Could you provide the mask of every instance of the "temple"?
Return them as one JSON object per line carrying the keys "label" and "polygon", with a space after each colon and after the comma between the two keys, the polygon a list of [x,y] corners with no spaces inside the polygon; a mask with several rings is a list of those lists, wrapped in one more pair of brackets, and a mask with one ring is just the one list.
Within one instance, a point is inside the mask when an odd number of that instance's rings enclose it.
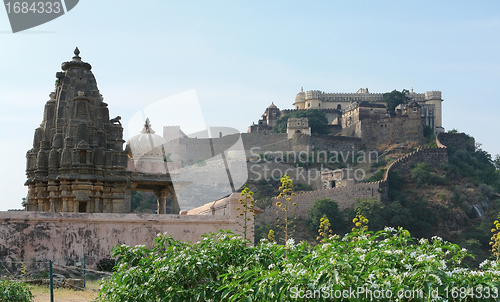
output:
{"label": "temple", "polygon": [[[25,184],[28,188],[28,194],[24,204],[26,211],[107,213],[129,213],[131,209],[131,191],[152,191],[158,199],[158,214],[179,213],[179,208],[167,165],[163,159],[163,154],[156,155],[159,146],[143,144],[139,147],[134,144],[150,140],[153,134],[149,119],[145,124],[145,130],[130,141],[126,152],[123,148],[123,129],[119,116],[110,120],[108,107],[98,89],[96,80],[91,70],[91,64],[81,61],[80,52],[76,47],[72,61],[62,63],[62,72],[57,72],[55,90],[51,92],[46,103],[42,123],[35,131],[32,149],[27,152],[27,164],[26,171],[28,179]],[[168,195],[172,195],[170,204],[165,203]]]}

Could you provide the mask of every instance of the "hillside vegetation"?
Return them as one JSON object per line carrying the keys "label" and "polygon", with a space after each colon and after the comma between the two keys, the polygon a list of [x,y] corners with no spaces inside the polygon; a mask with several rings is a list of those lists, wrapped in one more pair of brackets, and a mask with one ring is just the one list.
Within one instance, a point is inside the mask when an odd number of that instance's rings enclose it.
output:
{"label": "hillside vegetation", "polygon": [[[424,162],[412,166],[407,173],[400,174],[396,170],[389,175],[389,201],[381,204],[375,199],[357,200],[356,205],[370,221],[370,231],[377,231],[387,227],[402,227],[410,231],[413,236],[424,238],[438,236],[467,248],[476,257],[468,262],[476,264],[488,258],[490,254],[491,223],[495,218],[500,208],[500,158],[497,154],[495,159],[478,145],[474,145],[474,138],[468,137],[466,150],[456,150],[453,146],[448,147],[449,165],[431,166]],[[339,212],[335,200],[318,200],[309,213],[310,221],[298,223],[295,236],[307,240],[312,244],[318,243],[314,240],[319,219],[323,214],[327,214],[332,225],[331,229],[337,234],[342,235],[349,231],[348,222],[356,216],[355,208]],[[387,168],[396,159],[413,149],[398,148],[384,156],[371,167],[372,175],[369,181],[381,180]],[[270,198],[274,195],[268,184],[252,184],[252,189],[266,194],[257,193],[259,206],[264,208],[270,204]],[[273,228],[271,224],[262,225],[257,218],[256,232],[256,241],[266,237],[268,230]],[[434,142],[434,136],[428,136],[429,146]],[[419,146],[408,145],[414,149]],[[278,231],[277,238],[282,238]]]}

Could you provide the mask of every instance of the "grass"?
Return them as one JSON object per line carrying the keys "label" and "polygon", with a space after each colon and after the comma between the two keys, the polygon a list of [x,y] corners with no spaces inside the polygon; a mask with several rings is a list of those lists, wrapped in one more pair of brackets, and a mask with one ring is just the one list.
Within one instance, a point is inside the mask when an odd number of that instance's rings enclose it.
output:
{"label": "grass", "polygon": [[[91,281],[86,283],[86,289],[82,291],[76,291],[71,289],[63,288],[54,288],[54,301],[77,302],[85,302],[94,301],[97,296],[99,289],[99,281]],[[32,292],[35,297],[35,302],[46,302],[50,301],[50,290],[48,286],[31,285],[30,288]]]}

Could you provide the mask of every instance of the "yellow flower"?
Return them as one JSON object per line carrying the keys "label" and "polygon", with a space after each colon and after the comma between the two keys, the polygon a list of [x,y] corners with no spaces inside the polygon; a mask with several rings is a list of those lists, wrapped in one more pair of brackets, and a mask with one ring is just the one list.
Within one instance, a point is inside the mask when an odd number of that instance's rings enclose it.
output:
{"label": "yellow flower", "polygon": [[291,200],[292,202],[292,198],[286,198],[286,201],[290,202]]}
{"label": "yellow flower", "polygon": [[293,203],[293,206],[297,206],[297,203]]}
{"label": "yellow flower", "polygon": [[356,222],[355,225],[356,227],[360,227],[362,224],[360,222]]}
{"label": "yellow flower", "polygon": [[354,224],[355,223],[358,221],[358,218],[355,218],[352,220]]}
{"label": "yellow flower", "polygon": [[276,205],[276,206],[280,207],[282,205],[281,202],[277,202]]}

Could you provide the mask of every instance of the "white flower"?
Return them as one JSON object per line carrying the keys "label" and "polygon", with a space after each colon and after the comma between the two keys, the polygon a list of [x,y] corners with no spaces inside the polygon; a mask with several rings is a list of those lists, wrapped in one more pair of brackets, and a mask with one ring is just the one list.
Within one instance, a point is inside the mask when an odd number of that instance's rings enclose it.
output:
{"label": "white flower", "polygon": [[396,230],[392,227],[386,227],[385,226],[384,231],[394,232]]}
{"label": "white flower", "polygon": [[443,241],[443,239],[442,238],[437,236],[433,236],[432,238],[431,236],[431,239],[436,240]]}
{"label": "white flower", "polygon": [[404,266],[407,270],[411,270],[412,266],[411,264],[405,264]]}
{"label": "white flower", "polygon": [[488,265],[489,261],[490,260],[486,260],[482,262],[479,264],[480,269],[481,268],[484,267],[482,266]]}
{"label": "white flower", "polygon": [[467,252],[467,249],[466,248],[462,248],[461,251],[463,252]]}

